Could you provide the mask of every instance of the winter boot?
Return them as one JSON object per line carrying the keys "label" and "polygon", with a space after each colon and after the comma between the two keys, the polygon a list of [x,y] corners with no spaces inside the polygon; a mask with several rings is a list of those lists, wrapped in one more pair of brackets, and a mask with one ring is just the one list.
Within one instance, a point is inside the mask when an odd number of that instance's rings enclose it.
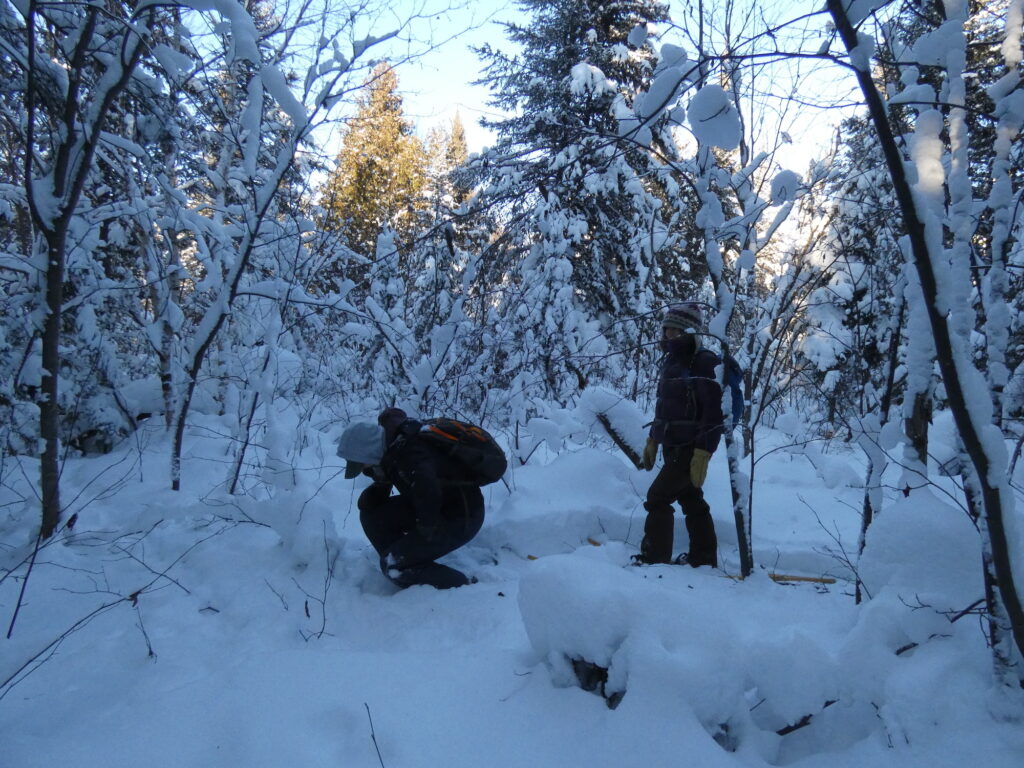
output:
{"label": "winter boot", "polygon": [[714,555],[710,556],[686,553],[682,553],[673,560],[673,563],[679,565],[689,565],[696,568],[708,565],[713,568],[717,568],[717,559]]}

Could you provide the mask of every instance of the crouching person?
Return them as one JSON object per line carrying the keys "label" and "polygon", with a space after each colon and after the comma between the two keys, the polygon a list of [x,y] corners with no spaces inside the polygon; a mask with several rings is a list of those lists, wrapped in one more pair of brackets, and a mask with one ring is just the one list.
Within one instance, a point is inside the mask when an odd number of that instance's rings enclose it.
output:
{"label": "crouching person", "polygon": [[471,582],[464,573],[434,561],[469,542],[480,531],[484,518],[484,500],[479,485],[473,481],[472,474],[460,461],[422,432],[423,424],[408,418],[401,409],[391,408],[382,412],[377,422],[356,422],[346,428],[338,442],[338,455],[347,460],[345,477],[351,479],[362,473],[372,478],[374,482],[361,493],[358,503],[363,530],[379,555],[382,572],[397,586],[428,585],[441,589],[463,586]]}

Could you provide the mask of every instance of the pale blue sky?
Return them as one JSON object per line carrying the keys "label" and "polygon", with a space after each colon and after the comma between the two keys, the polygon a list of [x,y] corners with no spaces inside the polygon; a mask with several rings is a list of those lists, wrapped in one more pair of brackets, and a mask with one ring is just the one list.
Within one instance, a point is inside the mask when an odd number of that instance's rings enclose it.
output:
{"label": "pale blue sky", "polygon": [[[471,85],[481,74],[481,62],[469,47],[489,42],[496,47],[509,49],[512,45],[505,40],[504,31],[496,21],[514,17],[517,12],[513,3],[484,0],[465,9],[449,12],[446,26],[440,25],[434,36],[434,40],[443,40],[435,49],[418,60],[400,65],[397,70],[407,116],[416,122],[422,136],[434,125],[448,124],[458,109],[465,128],[471,151],[478,151],[491,141],[490,134],[477,124],[482,115],[497,115],[487,106],[488,92],[486,88]],[[456,39],[443,39],[456,34]]]}

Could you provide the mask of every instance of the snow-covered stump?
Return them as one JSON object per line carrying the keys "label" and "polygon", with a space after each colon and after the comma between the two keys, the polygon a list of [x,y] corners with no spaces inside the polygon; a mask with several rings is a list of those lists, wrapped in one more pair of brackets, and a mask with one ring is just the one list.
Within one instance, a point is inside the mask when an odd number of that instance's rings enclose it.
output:
{"label": "snow-covered stump", "polygon": [[[637,744],[641,753],[649,749],[656,765],[662,752],[679,757],[681,747],[699,765],[704,749],[708,760],[714,760],[722,748],[731,752],[751,746],[774,754],[779,737],[752,724],[746,691],[749,686],[744,664],[736,662],[746,653],[739,631],[715,609],[714,601],[698,600],[676,584],[644,579],[643,570],[624,569],[608,563],[570,555],[544,558],[520,581],[519,606],[530,642],[539,659],[545,663],[557,688],[578,686],[603,696],[624,730],[632,723],[647,723],[672,719],[673,734],[659,735],[659,744]],[[733,583],[708,574],[709,586],[728,589]]]}
{"label": "snow-covered stump", "polygon": [[[555,687],[587,690],[604,698],[593,703],[604,715],[577,701],[602,723],[609,739],[625,738],[637,748],[636,764],[674,764],[682,753],[695,765],[720,765],[723,750],[773,764],[791,764],[812,756],[856,750],[866,765],[893,749],[946,749],[971,728],[963,719],[986,719],[987,674],[983,637],[971,619],[982,602],[983,586],[973,563],[978,545],[969,520],[958,510],[935,500],[927,509],[909,500],[895,506],[870,529],[861,574],[872,599],[861,606],[830,614],[839,597],[775,584],[761,571],[739,582],[707,569],[621,567],[598,549],[540,558],[521,579],[518,605],[531,647]],[[650,737],[652,723],[673,723]]]}

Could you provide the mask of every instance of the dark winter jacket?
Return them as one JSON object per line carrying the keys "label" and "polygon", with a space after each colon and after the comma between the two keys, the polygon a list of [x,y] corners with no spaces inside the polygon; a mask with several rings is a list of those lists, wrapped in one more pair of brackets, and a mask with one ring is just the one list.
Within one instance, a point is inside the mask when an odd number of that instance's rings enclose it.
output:
{"label": "dark winter jacket", "polygon": [[467,469],[455,459],[444,455],[438,448],[426,439],[419,436],[420,422],[411,419],[394,426],[394,438],[390,436],[380,465],[384,478],[368,470],[364,472],[375,479],[374,494],[380,495],[383,489],[393,487],[413,504],[417,520],[431,527],[465,513],[465,509],[452,507],[443,503],[445,487],[467,485]]}
{"label": "dark winter jacket", "polygon": [[666,355],[661,363],[654,420],[649,434],[656,442],[667,447],[690,446],[714,453],[718,445],[723,431],[722,391],[714,369],[722,362],[715,353],[706,349],[700,349],[691,356]]}

